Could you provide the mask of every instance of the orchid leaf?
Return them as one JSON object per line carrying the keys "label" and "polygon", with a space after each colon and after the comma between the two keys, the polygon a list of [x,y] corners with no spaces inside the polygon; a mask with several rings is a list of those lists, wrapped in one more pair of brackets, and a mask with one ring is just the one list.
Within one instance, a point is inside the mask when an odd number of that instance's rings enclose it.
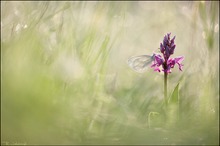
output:
{"label": "orchid leaf", "polygon": [[174,104],[178,104],[179,102],[179,82],[174,89],[169,99],[169,102],[167,103],[172,104],[173,103]]}

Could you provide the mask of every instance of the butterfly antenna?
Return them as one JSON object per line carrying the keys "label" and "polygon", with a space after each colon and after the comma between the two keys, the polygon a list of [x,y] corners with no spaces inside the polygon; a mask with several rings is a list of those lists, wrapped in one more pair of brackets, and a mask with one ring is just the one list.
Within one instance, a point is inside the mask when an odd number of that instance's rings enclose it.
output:
{"label": "butterfly antenna", "polygon": [[158,48],[154,50],[153,53],[154,54],[155,53],[159,53],[160,52],[160,48]]}

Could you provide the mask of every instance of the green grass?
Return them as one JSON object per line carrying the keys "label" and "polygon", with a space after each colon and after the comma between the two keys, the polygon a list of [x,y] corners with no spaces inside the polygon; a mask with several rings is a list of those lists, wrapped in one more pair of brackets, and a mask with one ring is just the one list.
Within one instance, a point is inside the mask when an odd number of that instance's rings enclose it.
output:
{"label": "green grass", "polygon": [[[1,145],[62,144],[146,144],[153,145],[157,144],[208,145],[219,145],[219,32],[218,28],[219,22],[219,2],[131,2],[85,2],[1,2],[1,112]],[[139,74],[130,69],[126,63],[127,59],[132,55],[150,54],[158,48],[164,35],[169,32],[176,36],[176,48],[174,57],[181,55],[185,56],[183,72],[179,72],[177,65],[168,77],[168,94],[171,98],[170,103],[175,103],[166,110],[163,105],[163,75],[150,69],[145,73]]]}

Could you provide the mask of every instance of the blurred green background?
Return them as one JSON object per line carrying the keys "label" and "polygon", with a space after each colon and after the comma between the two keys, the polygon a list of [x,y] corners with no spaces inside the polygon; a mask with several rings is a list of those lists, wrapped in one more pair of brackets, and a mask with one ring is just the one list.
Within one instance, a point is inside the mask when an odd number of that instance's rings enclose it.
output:
{"label": "blurred green background", "polygon": [[[132,2],[94,2],[60,2],[1,2],[1,145],[18,144],[30,145],[35,144],[173,144],[195,144],[202,145],[219,144],[219,1],[199,2],[152,2],[148,1]],[[183,72],[178,71],[178,66],[174,68],[168,78],[168,92],[169,96],[179,82],[179,99],[178,104],[179,114],[171,113],[168,120],[164,121],[162,108],[163,98],[163,74],[155,72],[151,69],[142,74],[134,72],[126,63],[128,58],[135,55],[150,54],[158,48],[165,34],[171,32],[171,37],[176,35],[176,48],[173,57],[185,56]]]}

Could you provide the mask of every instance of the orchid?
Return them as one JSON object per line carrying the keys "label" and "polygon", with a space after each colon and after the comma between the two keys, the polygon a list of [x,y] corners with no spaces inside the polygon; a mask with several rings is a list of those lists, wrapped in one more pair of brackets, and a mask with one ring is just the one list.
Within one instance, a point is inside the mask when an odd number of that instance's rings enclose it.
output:
{"label": "orchid", "polygon": [[[174,58],[169,57],[173,54],[174,54],[174,49],[175,51],[176,46],[174,42],[175,38],[175,35],[171,40],[170,37],[171,33],[168,33],[164,36],[163,43],[160,43],[160,51],[162,54],[163,55],[157,54],[152,55],[154,56],[151,67],[152,69],[153,67],[154,71],[161,72],[161,69],[164,73],[164,98],[166,106],[168,104],[167,93],[167,78],[168,74],[172,72],[171,70],[176,64],[179,66],[179,70],[182,71],[182,66],[183,68],[182,60],[183,62],[184,58],[185,57],[181,56]],[[162,70],[161,68],[162,66]]]}

